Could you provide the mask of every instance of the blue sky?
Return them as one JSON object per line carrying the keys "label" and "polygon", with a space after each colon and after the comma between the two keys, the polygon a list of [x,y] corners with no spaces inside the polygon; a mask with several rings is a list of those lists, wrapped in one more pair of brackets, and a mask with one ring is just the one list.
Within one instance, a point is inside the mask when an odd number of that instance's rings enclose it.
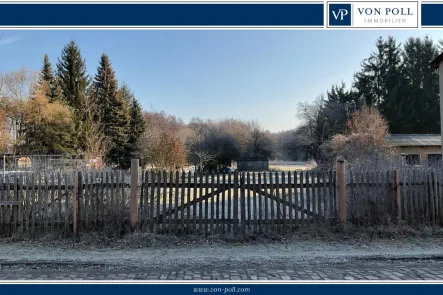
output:
{"label": "blue sky", "polygon": [[118,30],[99,31],[75,30],[20,31],[0,31],[3,37],[0,41],[0,71],[7,71],[24,67],[40,70],[44,54],[48,54],[54,68],[64,45],[74,39],[79,46],[86,61],[89,74],[95,74],[99,58],[103,52],[109,55],[119,81],[125,81],[132,89],[145,110],[157,110],[178,116],[186,122],[193,117],[216,119],[231,117],[247,120],[257,120],[266,130],[277,131],[294,128],[299,122],[296,116],[298,102],[311,101],[337,83],[342,81],[350,83],[362,60],[370,54],[378,37],[392,35],[402,42],[411,36],[429,36],[436,40],[443,37],[442,31],[407,31],[365,30],[357,31],[331,30],[287,31],[181,30],[136,31]]}

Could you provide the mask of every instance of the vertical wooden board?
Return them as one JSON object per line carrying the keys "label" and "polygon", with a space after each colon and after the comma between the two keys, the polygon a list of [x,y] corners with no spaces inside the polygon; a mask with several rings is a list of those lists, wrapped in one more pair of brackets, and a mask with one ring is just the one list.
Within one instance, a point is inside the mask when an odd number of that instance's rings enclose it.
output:
{"label": "vertical wooden board", "polygon": [[238,173],[236,170],[234,173],[234,191],[233,210],[233,231],[234,235],[237,235],[238,233],[238,224],[239,218],[238,213],[238,203],[239,199],[238,192]]}
{"label": "vertical wooden board", "polygon": [[45,172],[44,180],[45,182],[43,198],[43,204],[42,208],[43,210],[44,226],[44,233],[47,233],[49,230],[49,214],[48,210],[49,196],[49,185],[48,174]]}
{"label": "vertical wooden board", "polygon": [[[325,226],[327,223],[327,200],[328,202],[327,195],[327,185],[326,174],[324,171],[321,173],[322,181],[322,213],[323,219]],[[351,179],[352,177],[352,170],[351,172]],[[351,189],[352,187],[352,181],[351,183]],[[351,195],[352,197],[352,192]]]}
{"label": "vertical wooden board", "polygon": [[51,230],[54,235],[55,231],[55,224],[57,208],[56,209],[57,205],[55,199],[55,193],[56,189],[55,180],[55,172],[51,173],[51,187],[52,185],[51,192]]}
{"label": "vertical wooden board", "polygon": [[429,208],[430,212],[430,223],[433,225],[435,225],[435,215],[434,196],[434,187],[433,183],[434,173],[432,170],[428,170],[428,184],[429,182],[428,191]]}
{"label": "vertical wooden board", "polygon": [[329,212],[329,216],[330,222],[331,224],[335,222],[335,215],[333,201],[334,203],[334,192],[335,188],[333,178],[333,173],[331,169],[328,174],[328,197],[329,205],[328,203]]}
{"label": "vertical wooden board", "polygon": [[42,233],[44,228],[43,209],[43,188],[42,190],[43,182],[41,173],[38,173],[38,217],[38,230],[41,234]]}
{"label": "vertical wooden board", "polygon": [[64,212],[65,226],[64,224],[65,233],[68,233],[70,228],[69,225],[70,213],[69,206],[70,208],[69,190],[68,185],[69,187],[68,176],[66,172],[64,175],[64,181],[65,185],[64,192],[65,197],[64,200]]}
{"label": "vertical wooden board", "polygon": [[274,200],[272,199],[274,196],[274,186],[273,173],[271,172],[270,171],[269,175],[270,193],[269,191],[270,198],[266,198],[266,202],[269,203],[270,207],[270,221],[271,219],[270,229],[273,233],[275,230],[274,222],[275,216]]}
{"label": "vertical wooden board", "polygon": [[[162,225],[161,229],[163,230],[167,227],[167,222],[166,218],[169,218],[166,211],[162,213],[160,209],[162,199],[163,197],[163,202],[166,202],[167,196],[167,191],[163,189],[163,195],[162,192],[162,181],[167,183],[167,176],[166,171],[162,171],[158,170],[155,174],[156,175],[152,185],[153,189],[154,200],[152,204],[153,212],[152,218],[154,221],[154,232],[158,234]],[[160,217],[160,213],[161,214],[162,220]],[[163,175],[163,180],[162,178]]]}
{"label": "vertical wooden board", "polygon": [[278,172],[275,172],[275,180],[274,185],[275,193],[275,197],[276,203],[275,201],[276,208],[275,213],[276,211],[276,216],[275,220],[276,224],[276,228],[277,232],[281,232],[281,202],[280,187],[281,185]]}
{"label": "vertical wooden board", "polygon": [[180,206],[181,210],[180,215],[180,226],[183,233],[184,233],[185,229],[185,218],[184,214],[186,213],[186,207],[185,209],[186,203],[185,205],[185,200],[186,184],[185,173],[182,169],[181,174],[181,189],[180,191],[181,195]]}
{"label": "vertical wooden board", "polygon": [[209,200],[208,196],[209,192],[209,172],[206,172],[205,175],[205,190],[204,195],[206,196],[204,202],[204,234],[206,235],[208,234],[209,222]]}
{"label": "vertical wooden board", "polygon": [[187,202],[186,210],[187,208],[186,221],[186,231],[188,234],[191,233],[191,201],[192,203],[191,194],[191,189],[192,177],[190,169],[188,172],[187,179],[187,184],[186,188],[187,190],[186,194],[187,198],[186,204]]}
{"label": "vertical wooden board", "polygon": [[322,184],[321,174],[318,170],[317,172],[316,179],[317,179],[316,184],[317,182],[317,218],[320,224],[322,216],[321,211],[322,213],[322,188],[321,190]]}
{"label": "vertical wooden board", "polygon": [[246,211],[245,192],[245,173],[243,172],[241,172],[240,187],[240,215],[241,221],[240,219],[241,230],[241,234],[245,234],[246,224]]}
{"label": "vertical wooden board", "polygon": [[194,171],[193,180],[193,195],[192,193],[193,207],[192,213],[193,221],[193,232],[196,233],[197,229],[197,207],[198,201],[197,201],[199,196],[198,192],[197,177],[197,171]]}
{"label": "vertical wooden board", "polygon": [[161,213],[162,219],[157,218],[157,227],[162,229],[166,234],[168,219],[171,219],[170,211],[172,202],[168,202],[168,188],[170,194],[172,194],[173,184],[173,175],[171,170],[168,177],[168,173],[165,171],[163,171],[163,179],[160,178],[160,174],[157,181],[158,183],[156,184],[158,188],[162,188],[162,197],[158,197],[157,207],[157,211],[156,215],[159,216]]}
{"label": "vertical wooden board", "polygon": [[293,203],[294,205],[293,196],[293,192],[292,187],[293,185],[292,174],[289,170],[287,177],[288,181],[287,182],[287,193],[288,207],[287,205],[288,211],[288,227],[290,232],[292,232],[293,228]]}
{"label": "vertical wooden board", "polygon": [[443,225],[443,173],[440,168],[439,171],[439,176],[438,180],[439,190],[439,211],[439,219],[440,225]]}
{"label": "vertical wooden board", "polygon": [[249,172],[247,172],[246,180],[246,184],[245,186],[247,194],[246,199],[247,197],[247,213],[248,227],[248,231],[251,232],[252,232],[252,221],[251,194],[251,180],[250,176],[251,176]]}
{"label": "vertical wooden board", "polygon": [[198,213],[199,221],[199,231],[202,232],[204,231],[203,218],[203,201],[202,197],[204,196],[203,189],[204,181],[203,172],[200,172],[199,178],[200,182],[199,193],[199,215]]}
{"label": "vertical wooden board", "polygon": [[419,219],[418,217],[418,222],[420,223],[424,223],[425,221],[425,217],[424,202],[422,196],[423,196],[424,186],[423,175],[421,170],[418,169],[416,170],[417,182],[421,183],[417,186],[416,195],[417,202],[418,204],[417,208]]}
{"label": "vertical wooden board", "polygon": [[229,233],[232,233],[233,231],[231,224],[232,225],[233,216],[232,211],[232,174],[230,171],[228,174],[228,198],[227,202],[228,207],[227,211],[227,218],[229,221],[227,224],[227,228]]}
{"label": "vertical wooden board", "polygon": [[[127,195],[126,190],[127,192],[127,186],[126,182],[125,175],[124,171],[121,171],[121,196],[120,194],[121,202],[122,206],[121,207],[120,213],[123,219],[126,220],[127,216],[127,207],[128,209]],[[155,206],[153,204],[155,203],[151,203],[151,207]],[[151,198],[155,197],[153,193]],[[151,170],[152,174],[155,174],[152,172]],[[154,201],[154,199],[151,200]]]}
{"label": "vertical wooden board", "polygon": [[100,215],[100,227],[104,227],[105,213],[105,174],[103,171],[100,174],[100,211],[99,209]]}
{"label": "vertical wooden board", "polygon": [[411,226],[414,222],[415,216],[414,212],[415,204],[414,193],[415,195],[415,183],[414,174],[412,169],[407,169],[409,185],[408,188],[408,203],[409,219],[409,223]]}
{"label": "vertical wooden board", "polygon": [[299,208],[300,216],[300,225],[303,226],[305,225],[305,207],[306,209],[305,202],[305,186],[306,188],[305,177],[306,171],[302,171],[301,170],[299,179],[300,191],[300,204]]}
{"label": "vertical wooden board", "polygon": [[310,182],[312,174],[312,172],[311,171],[307,171],[305,174],[306,188],[306,201],[307,219],[307,224],[311,224],[312,223],[311,210],[311,201],[312,203],[311,196],[311,187]]}
{"label": "vertical wooden board", "polygon": [[429,186],[428,170],[424,169],[423,170],[423,178],[425,185],[425,190],[423,194],[423,199],[425,202],[426,219],[426,223],[429,224],[430,224],[431,221],[430,206],[429,189],[430,185]]}
{"label": "vertical wooden board", "polygon": [[220,174],[218,171],[216,176],[217,180],[216,185],[217,195],[215,196],[214,197],[216,209],[215,216],[216,216],[215,225],[215,232],[219,232],[221,231],[220,224],[220,198],[221,196],[220,191],[221,187],[220,182]]}
{"label": "vertical wooden board", "polygon": [[311,173],[311,178],[312,196],[312,218],[311,222],[313,223],[317,223],[317,209],[318,199],[317,192],[316,188],[318,183],[318,179],[316,178],[317,174],[314,172]]}
{"label": "vertical wooden board", "polygon": [[149,197],[149,231],[152,233],[154,233],[155,228],[154,227],[154,216],[155,196],[155,174],[154,170],[151,170],[150,173],[150,181],[149,188],[150,192]]}
{"label": "vertical wooden board", "polygon": [[299,200],[298,187],[299,183],[298,178],[298,172],[296,171],[294,171],[293,178],[294,178],[293,182],[294,186],[294,199],[293,204],[295,205],[294,216],[294,223],[295,227],[293,231],[297,228],[298,228],[299,218]]}
{"label": "vertical wooden board", "polygon": [[[115,184],[115,178],[114,180],[115,173],[116,172],[112,171],[110,173],[110,202],[111,214],[111,218],[115,220],[117,213],[116,215],[117,209],[116,211],[116,206],[115,189],[116,191]],[[137,196],[137,203],[139,203],[139,199]],[[143,186],[141,189],[141,193],[143,190]],[[140,216],[139,213],[140,212],[137,212],[138,216]],[[142,186],[143,184],[143,178],[142,180]],[[140,208],[140,206],[136,206],[139,208]]]}
{"label": "vertical wooden board", "polygon": [[[0,178],[0,200],[5,200],[4,187],[6,185],[4,180],[5,176],[6,175],[2,175]],[[4,225],[4,209],[1,205],[0,208],[0,231],[1,233],[5,232]]]}
{"label": "vertical wooden board", "polygon": [[281,204],[280,185],[281,185],[278,172],[275,172],[275,180],[274,184],[275,196],[276,203],[275,201],[276,210],[275,211],[276,215],[275,220],[276,224],[276,228],[277,232],[281,232]]}
{"label": "vertical wooden board", "polygon": [[178,216],[179,198],[179,186],[180,178],[178,170],[177,172],[176,170],[174,182],[175,186],[175,190],[174,209],[174,230],[175,234],[178,234]]}
{"label": "vertical wooden board", "polygon": [[287,231],[288,224],[287,219],[288,197],[287,195],[286,186],[286,176],[284,172],[282,172],[281,175],[281,187],[282,191],[281,195],[282,201],[282,219],[283,223],[282,232],[284,233],[288,232]]}
{"label": "vertical wooden board", "polygon": [[[26,197],[25,201],[26,211],[26,231],[29,235],[30,231],[30,224],[31,210],[31,206],[30,202],[31,194],[30,195],[31,190],[30,186],[32,185],[30,179],[30,175],[28,174],[26,174]],[[1,196],[0,194],[0,198],[1,200]],[[0,222],[1,224],[1,220],[0,218]],[[58,208],[60,208],[59,205]]]}
{"label": "vertical wooden board", "polygon": [[[266,185],[266,181],[264,181],[264,188],[262,188],[262,173],[258,172],[258,185],[257,189],[259,193],[258,192],[257,198],[258,196],[258,214],[259,232],[262,233],[263,233],[265,226],[262,226],[264,220],[265,220],[263,212],[264,211],[263,206],[263,199],[264,197],[266,201],[266,197],[264,196],[262,196],[262,191],[267,192]],[[264,172],[265,177],[266,179],[266,175]]]}
{"label": "vertical wooden board", "polygon": [[208,200],[210,204],[210,216],[209,214],[207,218],[210,217],[209,232],[213,233],[214,229],[215,213],[215,198],[214,191],[215,185],[214,180],[215,182],[215,176],[214,172],[211,172],[210,179],[210,186],[211,186],[210,190],[210,194],[211,194]]}
{"label": "vertical wooden board", "polygon": [[[170,183],[169,190],[168,212],[168,217],[167,215],[168,221],[168,230],[170,234],[172,231],[172,213],[173,199],[174,181],[174,175],[172,171],[170,171],[169,176],[170,177],[169,182]],[[164,179],[163,181],[165,181]]]}
{"label": "vertical wooden board", "polygon": [[257,223],[258,218],[257,213],[258,215],[257,208],[257,192],[256,179],[256,175],[254,171],[252,174],[252,198],[253,222],[253,232],[258,233],[258,221]]}
{"label": "vertical wooden board", "polygon": [[83,215],[84,221],[84,226],[86,229],[89,225],[90,219],[89,221],[90,207],[90,194],[89,185],[90,187],[89,178],[89,174],[91,173],[85,172],[84,175],[84,183],[85,181],[84,188],[84,208],[83,212],[84,216]]}
{"label": "vertical wooden board", "polygon": [[436,224],[439,224],[439,188],[438,184],[439,180],[440,170],[438,170],[434,169],[434,189],[435,215],[435,220]]}
{"label": "vertical wooden board", "polygon": [[221,211],[221,218],[222,222],[221,224],[222,228],[221,230],[223,234],[225,234],[227,230],[226,229],[226,222],[227,218],[226,213],[226,190],[227,186],[226,181],[226,174],[227,173],[223,172],[222,179],[222,188],[221,188],[223,192],[222,192]]}
{"label": "vertical wooden board", "polygon": [[[115,180],[116,186],[115,190],[116,214],[118,217],[119,222],[123,224],[124,220],[123,216],[121,213],[122,201],[121,203],[120,187],[121,183],[120,179],[121,171],[117,171],[115,176]],[[145,193],[145,198],[143,206],[143,211],[141,211],[140,218],[140,223],[144,226],[146,226],[143,220],[146,219],[146,203],[147,193]],[[146,182],[147,183],[148,182],[147,173],[146,171],[144,179],[143,177],[144,185],[143,183],[142,191],[143,189],[147,190]],[[91,203],[91,211],[94,212],[93,199],[94,201],[92,188],[91,186],[91,195],[90,199]],[[91,219],[93,218],[91,215]]]}
{"label": "vertical wooden board", "polygon": [[[57,228],[59,232],[61,230],[61,226],[62,206],[62,197],[61,174],[59,171],[57,174],[57,217]],[[28,188],[28,196],[27,198],[29,203],[30,198],[29,200],[30,196],[29,187]],[[28,184],[30,184],[29,181]]]}

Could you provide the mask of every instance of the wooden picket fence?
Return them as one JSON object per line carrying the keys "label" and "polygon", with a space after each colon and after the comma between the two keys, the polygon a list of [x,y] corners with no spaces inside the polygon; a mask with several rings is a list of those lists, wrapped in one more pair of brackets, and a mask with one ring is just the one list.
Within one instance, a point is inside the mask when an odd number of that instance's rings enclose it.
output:
{"label": "wooden picket fence", "polygon": [[405,223],[413,226],[421,225],[443,226],[443,172],[431,169],[417,169],[409,168],[391,171],[345,171],[341,165],[337,171],[317,172],[268,172],[196,173],[177,171],[147,171],[139,174],[136,161],[130,175],[122,171],[80,172],[69,174],[29,174],[0,178],[0,235],[9,236],[22,233],[31,235],[52,233],[69,235],[83,232],[109,230],[122,232],[137,230],[158,233],[193,234],[206,234],[289,233],[299,228],[314,225],[330,226],[339,223],[348,223],[358,226]]}

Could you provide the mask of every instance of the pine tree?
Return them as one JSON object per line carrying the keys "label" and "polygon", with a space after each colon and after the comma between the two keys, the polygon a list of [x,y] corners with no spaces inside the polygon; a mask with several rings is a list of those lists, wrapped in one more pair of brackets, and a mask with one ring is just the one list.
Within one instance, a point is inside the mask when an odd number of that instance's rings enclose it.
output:
{"label": "pine tree", "polygon": [[407,119],[401,127],[403,132],[410,133],[440,133],[439,94],[438,73],[434,71],[429,71],[428,64],[433,58],[438,55],[438,51],[437,47],[430,38],[426,37],[424,39],[416,38],[411,38],[405,43],[403,53],[403,64],[404,62],[403,75],[406,81],[403,90],[403,97],[405,105],[405,115]]}
{"label": "pine tree", "polygon": [[75,135],[73,135],[78,143],[78,147],[81,151],[85,150],[84,130],[82,123],[86,117],[84,110],[87,109],[85,96],[89,83],[89,78],[86,72],[85,60],[82,58],[80,50],[74,41],[72,41],[63,48],[61,56],[58,61],[57,66],[57,74],[56,85],[59,92],[61,90],[63,100],[67,105],[71,107],[74,113],[75,131],[76,129]]}
{"label": "pine tree", "polygon": [[50,102],[57,101],[61,100],[61,89],[57,79],[54,74],[51,64],[47,55],[44,56],[43,65],[40,73],[39,82],[39,86],[45,88],[45,93],[48,98]]}
{"label": "pine tree", "polygon": [[122,96],[118,94],[118,84],[108,56],[103,54],[100,60],[98,69],[94,79],[93,90],[98,106],[103,132],[107,136],[109,144],[107,155],[106,155],[108,163],[117,164],[121,166],[124,158],[128,137],[129,115],[128,102],[124,100]]}
{"label": "pine tree", "polygon": [[[125,165],[128,166],[130,165],[130,159],[133,158],[139,157],[139,140],[144,132],[146,126],[144,117],[142,109],[138,101],[133,97],[130,102],[129,109],[130,117],[130,121],[128,131],[128,135],[127,148],[125,156],[126,162],[125,160]],[[123,92],[128,91],[124,88],[120,90]]]}

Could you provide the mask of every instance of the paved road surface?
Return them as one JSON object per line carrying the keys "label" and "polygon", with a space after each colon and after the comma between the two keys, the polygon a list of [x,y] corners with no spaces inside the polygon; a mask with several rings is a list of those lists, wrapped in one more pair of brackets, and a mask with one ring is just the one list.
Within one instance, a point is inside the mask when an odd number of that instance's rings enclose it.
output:
{"label": "paved road surface", "polygon": [[207,267],[200,269],[183,269],[168,271],[163,270],[159,271],[142,268],[121,268],[113,266],[100,265],[44,264],[0,264],[0,280],[443,280],[443,262],[434,260],[421,260],[412,262],[399,261],[369,262],[346,264],[307,266],[300,266],[279,269],[275,268],[255,267],[222,269]]}

